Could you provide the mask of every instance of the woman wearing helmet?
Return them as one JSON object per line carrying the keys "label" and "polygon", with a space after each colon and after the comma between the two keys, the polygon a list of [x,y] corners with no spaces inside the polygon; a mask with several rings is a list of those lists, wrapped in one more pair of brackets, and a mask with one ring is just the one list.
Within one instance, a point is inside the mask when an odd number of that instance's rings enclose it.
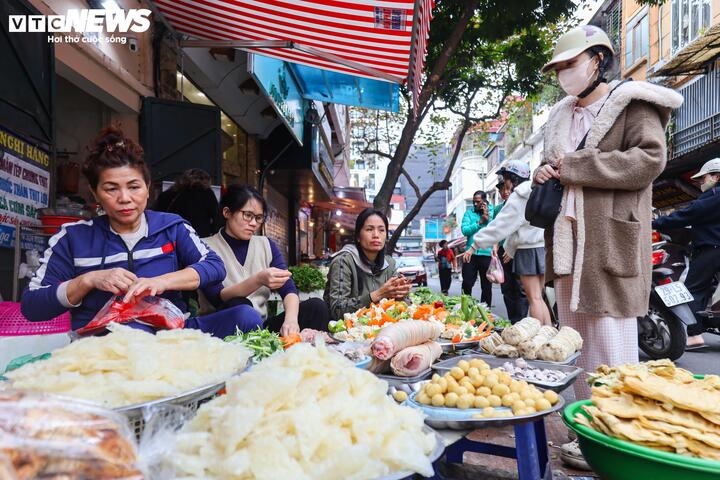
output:
{"label": "woman wearing helmet", "polygon": [[462,255],[465,262],[470,261],[475,250],[489,247],[505,238],[504,248],[507,257],[514,259],[513,272],[519,276],[529,302],[529,315],[539,320],[545,325],[551,325],[550,313],[542,297],[545,269],[543,230],[532,226],[525,218],[524,213],[531,188],[529,165],[518,160],[511,160],[497,172],[506,187],[511,188],[512,192],[498,215],[483,229],[474,235],[474,244]]}
{"label": "woman wearing helmet", "polygon": [[[568,95],[553,107],[545,127],[543,163],[535,172],[534,181],[540,185],[554,176],[565,186],[560,212],[553,226],[545,230],[546,258],[546,280],[554,282],[560,324],[574,327],[586,339],[578,364],[588,373],[601,364],[612,365],[638,362],[637,317],[646,315],[650,290],[651,222],[652,181],[663,171],[666,161],[665,130],[671,111],[682,103],[682,96],[673,90],[645,82],[635,81],[608,83],[606,76],[613,60],[614,50],[605,32],[597,27],[585,25],[573,29],[559,38],[551,60],[542,69],[543,73],[554,72],[561,87]],[[577,399],[588,398],[591,391],[583,377],[574,384]]]}

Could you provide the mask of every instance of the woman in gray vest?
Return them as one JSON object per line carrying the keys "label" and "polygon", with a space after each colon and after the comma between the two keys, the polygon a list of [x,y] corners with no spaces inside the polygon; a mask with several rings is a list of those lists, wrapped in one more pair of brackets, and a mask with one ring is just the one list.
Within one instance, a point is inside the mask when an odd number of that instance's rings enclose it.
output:
{"label": "woman in gray vest", "polygon": [[381,211],[368,208],[359,213],[356,221],[353,244],[346,245],[334,255],[329,267],[328,279],[324,295],[325,301],[329,307],[332,318],[341,319],[345,313],[351,313],[383,298],[404,299],[410,291],[411,285],[410,281],[401,276],[396,276],[396,269],[394,260],[384,254],[388,233],[388,219]]}
{"label": "woman in gray vest", "polygon": [[[329,316],[327,307],[321,299],[315,298],[300,302],[297,289],[281,253],[275,242],[267,237],[255,234],[266,219],[267,206],[263,197],[255,188],[245,185],[231,185],[223,195],[219,205],[227,225],[214,235],[203,240],[223,259],[227,273],[223,282],[213,284],[203,289],[205,296],[218,310],[242,304],[253,305],[255,314],[262,318],[264,326],[285,336],[307,328],[327,331]],[[283,299],[284,312],[268,319],[267,302],[272,291],[277,291]]]}

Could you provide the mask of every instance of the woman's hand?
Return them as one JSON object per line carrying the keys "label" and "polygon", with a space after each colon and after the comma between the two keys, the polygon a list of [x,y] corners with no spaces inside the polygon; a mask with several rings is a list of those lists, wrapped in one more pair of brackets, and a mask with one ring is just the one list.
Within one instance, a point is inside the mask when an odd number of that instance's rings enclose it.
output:
{"label": "woman's hand", "polygon": [[286,316],[284,321],[280,329],[280,336],[287,336],[296,333],[300,332],[299,324],[297,318],[292,319]]}
{"label": "woman's hand", "polygon": [[508,263],[511,261],[512,261],[512,256],[511,258],[507,252],[506,251],[503,255],[503,263],[507,264]]}
{"label": "woman's hand", "polygon": [[122,268],[112,268],[114,269],[92,271],[84,275],[91,288],[112,293],[116,295],[126,292],[139,279],[134,273]]}
{"label": "woman's hand", "polygon": [[168,289],[168,285],[166,281],[161,275],[157,277],[145,278],[138,278],[129,288],[123,300],[124,302],[128,302],[134,297],[143,297],[148,295],[153,296],[160,295]]}
{"label": "woman's hand", "polygon": [[382,298],[404,299],[409,294],[411,287],[411,281],[400,275],[391,278],[382,286],[377,291],[378,301]]}
{"label": "woman's hand", "polygon": [[271,290],[276,290],[283,286],[291,276],[291,271],[270,267],[258,273],[257,276],[261,284],[267,287]]}
{"label": "woman's hand", "polygon": [[558,171],[561,163],[562,159],[559,159],[555,164],[555,166],[548,164],[543,165],[536,170],[534,176],[533,181],[538,184],[542,184],[552,178],[560,178]]}
{"label": "woman's hand", "polygon": [[462,259],[464,263],[469,263],[472,259],[472,257],[475,251],[475,249],[471,247],[469,250],[465,251],[462,255]]}

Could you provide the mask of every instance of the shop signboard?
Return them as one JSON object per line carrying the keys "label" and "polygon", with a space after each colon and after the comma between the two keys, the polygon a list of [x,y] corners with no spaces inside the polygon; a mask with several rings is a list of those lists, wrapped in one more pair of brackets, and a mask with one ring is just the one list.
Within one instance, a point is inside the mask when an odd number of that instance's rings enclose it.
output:
{"label": "shop signboard", "polygon": [[304,103],[301,91],[286,62],[277,59],[255,54],[248,54],[248,69],[263,90],[282,120],[288,127],[301,146],[303,142],[304,114]]}
{"label": "shop signboard", "polygon": [[[10,248],[14,246],[15,225],[19,224],[30,225],[39,225],[38,209],[48,206],[49,184],[49,164],[50,156],[48,150],[5,129],[0,126],[0,248]],[[21,248],[30,248],[29,244]]]}

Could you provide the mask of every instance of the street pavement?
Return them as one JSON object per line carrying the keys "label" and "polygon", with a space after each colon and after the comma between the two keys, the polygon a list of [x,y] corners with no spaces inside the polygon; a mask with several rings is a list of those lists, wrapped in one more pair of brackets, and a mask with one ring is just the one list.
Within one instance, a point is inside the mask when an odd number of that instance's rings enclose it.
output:
{"label": "street pavement", "polygon": [[[716,374],[720,375],[720,337],[715,335],[708,334],[704,334],[704,338],[708,347],[700,351],[687,352],[679,359],[675,363],[679,366],[695,373],[710,374]],[[500,285],[493,285],[493,299],[491,309],[492,312],[504,318],[507,318],[507,314],[500,289]],[[461,295],[461,277],[457,278],[453,278],[449,292],[450,295]],[[440,292],[439,279],[437,276],[430,276],[428,280],[428,287],[435,291]],[[480,283],[477,281],[472,293],[475,298],[480,298]],[[640,351],[640,360],[648,360],[648,358]]]}

